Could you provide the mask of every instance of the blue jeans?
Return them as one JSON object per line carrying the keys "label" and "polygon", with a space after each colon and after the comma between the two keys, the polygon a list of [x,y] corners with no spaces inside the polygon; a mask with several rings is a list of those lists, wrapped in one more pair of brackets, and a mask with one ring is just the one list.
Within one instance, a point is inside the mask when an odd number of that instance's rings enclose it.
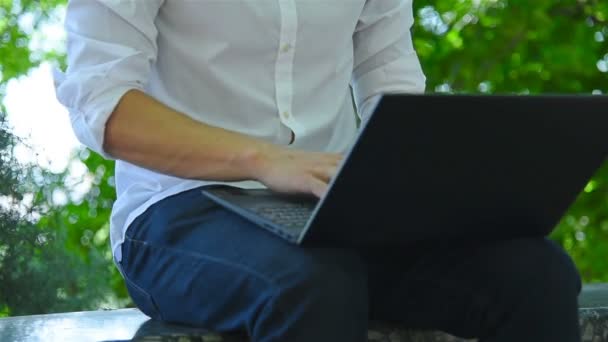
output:
{"label": "blue jeans", "polygon": [[357,249],[295,246],[212,203],[201,194],[198,188],[162,200],[151,207],[130,225],[123,247],[121,267],[130,294],[135,304],[153,319],[202,327],[218,332],[243,331],[254,341],[318,341],[366,341],[368,320],[397,321],[404,327],[442,330],[461,337],[477,337],[484,341],[580,341],[578,321],[577,298],[581,285],[578,273],[570,258],[560,247],[545,238],[526,238],[498,241],[450,240]]}

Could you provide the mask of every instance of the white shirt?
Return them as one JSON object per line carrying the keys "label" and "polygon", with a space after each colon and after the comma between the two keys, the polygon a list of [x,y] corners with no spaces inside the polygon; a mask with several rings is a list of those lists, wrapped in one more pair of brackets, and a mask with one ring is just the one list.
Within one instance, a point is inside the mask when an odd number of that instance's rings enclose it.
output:
{"label": "white shirt", "polygon": [[[197,120],[283,145],[289,145],[293,131],[295,138],[290,147],[298,149],[344,153],[356,137],[355,103],[363,120],[369,116],[374,102],[381,93],[418,93],[424,91],[425,79],[412,44],[410,29],[413,23],[412,0],[75,0],[69,0],[65,25],[68,41],[66,74],[56,71],[55,79],[58,100],[69,109],[73,128],[79,141],[109,159],[102,147],[106,121],[123,94],[130,89],[139,89],[167,105]],[[152,204],[171,195],[209,183],[204,181],[183,179],[154,172],[118,159],[115,171],[117,198],[112,210],[110,234],[112,249],[116,262],[121,260],[120,247],[129,224]],[[243,187],[261,187],[259,183],[248,181],[231,184]],[[351,95],[349,84],[353,87],[354,100]]]}

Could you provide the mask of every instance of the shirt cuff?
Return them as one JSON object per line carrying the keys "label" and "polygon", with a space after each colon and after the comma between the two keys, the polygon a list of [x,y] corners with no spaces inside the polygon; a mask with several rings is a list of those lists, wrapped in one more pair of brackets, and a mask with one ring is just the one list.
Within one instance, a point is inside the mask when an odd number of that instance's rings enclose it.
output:
{"label": "shirt cuff", "polygon": [[353,90],[356,100],[357,107],[359,108],[361,117],[370,115],[372,113],[366,113],[366,108],[375,107],[364,103],[374,96],[385,93],[406,93],[411,94],[424,93],[426,78],[423,73],[417,56],[414,52],[392,62],[370,71],[353,80]]}
{"label": "shirt cuff", "polygon": [[[105,158],[111,160],[115,159],[104,151],[103,147],[105,134],[106,123],[120,100],[126,92],[132,89],[141,89],[137,84],[125,84],[110,87],[104,92],[97,95],[95,100],[88,103],[83,109],[73,105],[71,106],[65,104],[70,116],[71,123],[74,133],[80,142],[92,150],[98,153]],[[62,72],[55,70],[54,75],[58,96],[62,93],[70,91],[71,86],[77,86],[77,84],[71,84],[70,80],[66,78]]]}
{"label": "shirt cuff", "polygon": [[382,95],[375,95],[365,100],[364,100],[360,107],[359,106],[358,111],[361,121],[361,126],[362,128],[369,119],[375,110],[377,106],[382,98]]}

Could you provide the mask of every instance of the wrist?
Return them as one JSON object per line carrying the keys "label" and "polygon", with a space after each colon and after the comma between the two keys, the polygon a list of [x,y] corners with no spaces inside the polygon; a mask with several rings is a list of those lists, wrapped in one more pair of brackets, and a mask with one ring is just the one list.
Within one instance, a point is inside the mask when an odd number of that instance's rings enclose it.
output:
{"label": "wrist", "polygon": [[247,147],[240,156],[238,164],[238,167],[245,171],[248,177],[253,180],[262,182],[266,173],[273,155],[276,153],[277,147],[265,142],[260,141]]}

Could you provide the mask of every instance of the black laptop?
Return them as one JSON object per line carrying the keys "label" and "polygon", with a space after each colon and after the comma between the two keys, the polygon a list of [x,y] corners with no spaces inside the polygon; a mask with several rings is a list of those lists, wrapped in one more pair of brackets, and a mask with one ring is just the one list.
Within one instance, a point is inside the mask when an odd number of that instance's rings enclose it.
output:
{"label": "black laptop", "polygon": [[427,239],[462,238],[490,239],[546,235],[551,232],[570,205],[608,155],[608,96],[488,96],[450,95],[386,95],[382,99],[345,158],[326,195],[320,200],[307,196],[277,194],[265,189],[246,190],[223,185],[208,186],[203,191],[205,195],[225,207],[295,244],[324,244],[349,246],[414,242]]}

